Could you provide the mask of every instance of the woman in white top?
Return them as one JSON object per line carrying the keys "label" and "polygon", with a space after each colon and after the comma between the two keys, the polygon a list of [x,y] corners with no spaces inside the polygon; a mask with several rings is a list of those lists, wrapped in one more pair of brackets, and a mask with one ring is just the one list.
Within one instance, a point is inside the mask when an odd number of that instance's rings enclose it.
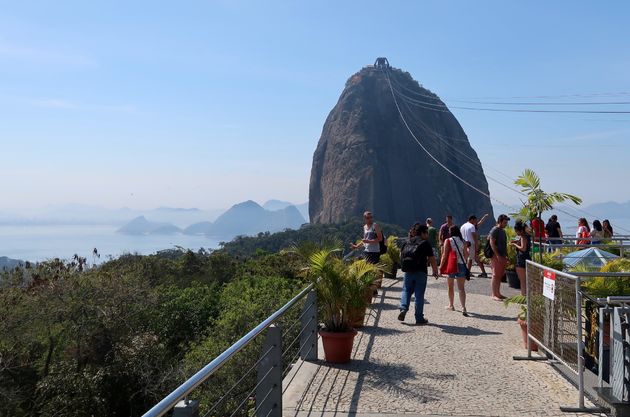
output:
{"label": "woman in white top", "polygon": [[459,227],[453,225],[449,231],[451,237],[445,240],[442,250],[441,267],[440,272],[448,276],[448,289],[449,305],[445,308],[452,311],[455,311],[454,302],[454,289],[455,281],[457,281],[460,302],[462,307],[462,314],[468,318],[466,307],[465,281],[467,269],[466,262],[468,258],[468,248],[462,238]]}

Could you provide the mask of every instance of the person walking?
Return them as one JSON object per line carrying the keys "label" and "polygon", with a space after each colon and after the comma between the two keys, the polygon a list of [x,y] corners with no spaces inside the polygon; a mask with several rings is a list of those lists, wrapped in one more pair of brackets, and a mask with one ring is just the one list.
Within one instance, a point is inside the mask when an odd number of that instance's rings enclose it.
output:
{"label": "person walking", "polygon": [[560,223],[558,221],[557,215],[553,214],[550,218],[545,228],[545,229],[550,247],[550,249],[553,248],[553,245],[558,245],[562,244],[562,232]]}
{"label": "person walking", "polygon": [[461,226],[460,231],[461,236],[468,248],[467,268],[470,270],[474,260],[480,268],[482,272],[478,277],[487,277],[484,264],[479,260],[479,243],[478,228],[479,224],[485,220],[488,216],[487,214],[483,216],[481,221],[478,221],[476,216],[474,215],[469,216],[468,222]]}
{"label": "person walking", "polygon": [[374,264],[378,264],[380,260],[380,243],[383,239],[383,235],[380,226],[373,221],[373,215],[370,211],[366,211],[363,215],[364,221],[365,223],[363,227],[363,238],[361,242],[357,244],[352,243],[351,245],[352,249],[358,249],[362,247],[364,248],[364,252],[363,256],[368,263]]}
{"label": "person walking", "polygon": [[439,239],[440,247],[442,247],[445,239],[448,239],[450,236],[449,232],[450,228],[453,224],[452,214],[448,214],[447,216],[446,214],[446,223],[442,224],[439,230]]}
{"label": "person walking", "polygon": [[605,219],[602,223],[604,238],[608,239],[613,237],[614,235],[613,228],[608,219]]}
{"label": "person walking", "polygon": [[489,234],[489,241],[492,252],[491,264],[492,268],[491,293],[492,299],[496,301],[503,301],[506,297],[501,294],[500,289],[501,281],[505,273],[505,269],[508,261],[507,254],[507,237],[504,229],[507,225],[510,219],[507,215],[502,214],[498,217],[496,225],[491,230]]}
{"label": "person walking", "polygon": [[424,325],[429,322],[424,316],[424,296],[427,284],[428,264],[432,266],[433,276],[438,279],[438,270],[432,247],[428,241],[428,226],[416,223],[410,228],[409,237],[403,245],[401,249],[401,268],[404,273],[404,277],[400,305],[400,311],[398,317],[398,321],[404,321],[410,304],[412,293],[415,297],[415,323],[418,325]]}
{"label": "person walking", "polygon": [[597,245],[602,243],[602,239],[604,239],[604,234],[603,227],[600,221],[598,220],[594,220],[592,224],[592,228],[590,232],[591,242],[592,245]]}
{"label": "person walking", "polygon": [[426,218],[426,225],[428,229],[428,240],[435,252],[436,258],[439,263],[440,255],[440,248],[438,244],[438,230],[433,226],[433,222],[432,218]]}
{"label": "person walking", "polygon": [[519,238],[518,241],[513,241],[508,243],[516,249],[516,272],[519,278],[521,295],[526,295],[526,261],[531,259],[531,254],[532,240],[531,235],[528,231],[527,225],[522,221],[518,220],[513,228]]}
{"label": "person walking", "polygon": [[445,240],[442,255],[440,273],[449,276],[447,277],[449,304],[445,309],[455,311],[454,302],[454,291],[455,281],[457,282],[458,292],[463,316],[468,317],[466,306],[466,298],[465,287],[467,267],[466,263],[468,259],[468,248],[462,237],[459,226],[453,225],[449,231],[451,237]]}

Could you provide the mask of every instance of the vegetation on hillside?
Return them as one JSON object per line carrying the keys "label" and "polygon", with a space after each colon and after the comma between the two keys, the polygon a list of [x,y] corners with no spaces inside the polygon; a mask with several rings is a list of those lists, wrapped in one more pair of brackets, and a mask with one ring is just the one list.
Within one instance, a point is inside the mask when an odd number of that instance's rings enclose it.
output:
{"label": "vegetation on hillside", "polygon": [[[347,251],[350,242],[355,242],[361,238],[362,224],[359,220],[336,225],[323,225],[311,224],[303,225],[299,230],[288,230],[273,234],[267,233],[259,233],[256,237],[238,236],[230,242],[221,242],[223,250],[230,255],[239,258],[248,258],[267,253],[276,253],[283,249],[305,241],[320,243],[340,242]],[[379,223],[386,236],[407,236],[407,230],[395,225]]]}
{"label": "vegetation on hillside", "polygon": [[[339,226],[308,226],[298,230],[238,239],[213,252],[172,249],[148,256],[127,254],[96,267],[89,267],[85,259],[77,256],[69,261],[52,260],[3,272],[0,278],[0,416],[140,416],[172,390],[299,292],[306,284],[299,271],[303,263],[295,253],[280,250],[301,242],[333,240],[349,242],[360,238],[361,224],[352,223]],[[227,366],[194,393],[206,412],[247,367],[255,363],[259,355],[260,342],[239,353],[234,366]],[[233,409],[255,384],[254,371],[210,415],[225,415],[226,409]],[[283,334],[287,346],[294,338],[300,326],[287,327]],[[402,233],[401,229],[383,225],[387,234]],[[299,308],[291,312],[284,320],[295,319],[300,313]],[[287,361],[295,356],[295,351],[285,352]]]}

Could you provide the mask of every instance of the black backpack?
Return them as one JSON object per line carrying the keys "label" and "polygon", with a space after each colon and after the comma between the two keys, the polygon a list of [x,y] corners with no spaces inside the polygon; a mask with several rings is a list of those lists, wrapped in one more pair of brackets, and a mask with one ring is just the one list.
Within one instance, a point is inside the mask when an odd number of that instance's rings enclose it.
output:
{"label": "black backpack", "polygon": [[379,251],[381,255],[387,253],[387,246],[385,242],[386,241],[386,237],[384,233],[381,230],[382,236],[382,240],[379,241]]}
{"label": "black backpack", "polygon": [[488,240],[487,240],[483,251],[484,255],[487,259],[491,259],[493,256],[493,250],[490,243],[490,237],[488,237]]}
{"label": "black backpack", "polygon": [[401,268],[403,272],[413,272],[418,269],[417,260],[417,251],[419,250],[420,244],[412,241],[407,241],[403,246],[401,250]]}

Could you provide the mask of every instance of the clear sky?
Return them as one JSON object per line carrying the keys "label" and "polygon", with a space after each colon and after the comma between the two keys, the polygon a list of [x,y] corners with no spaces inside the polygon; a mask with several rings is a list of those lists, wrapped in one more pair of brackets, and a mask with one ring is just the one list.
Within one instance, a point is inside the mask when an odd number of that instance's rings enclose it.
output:
{"label": "clear sky", "polygon": [[[0,174],[3,183],[0,209],[70,203],[96,204],[108,207],[149,208],[159,206],[221,208],[246,199],[278,198],[299,203],[307,200],[312,156],[324,122],[350,75],[380,56],[387,56],[392,65],[405,70],[453,107],[458,99],[495,97],[586,94],[585,101],[630,100],[630,94],[591,96],[595,93],[630,93],[630,3],[626,1],[377,1],[201,1],[197,2],[113,1],[26,1],[0,1]],[[506,180],[488,167],[515,177],[527,166],[539,172],[545,189],[582,195],[586,203],[630,200],[630,115],[499,113],[453,109],[490,175]],[[504,201],[518,202],[516,194],[490,183],[492,195]],[[630,110],[630,106],[603,106],[607,109]]]}

